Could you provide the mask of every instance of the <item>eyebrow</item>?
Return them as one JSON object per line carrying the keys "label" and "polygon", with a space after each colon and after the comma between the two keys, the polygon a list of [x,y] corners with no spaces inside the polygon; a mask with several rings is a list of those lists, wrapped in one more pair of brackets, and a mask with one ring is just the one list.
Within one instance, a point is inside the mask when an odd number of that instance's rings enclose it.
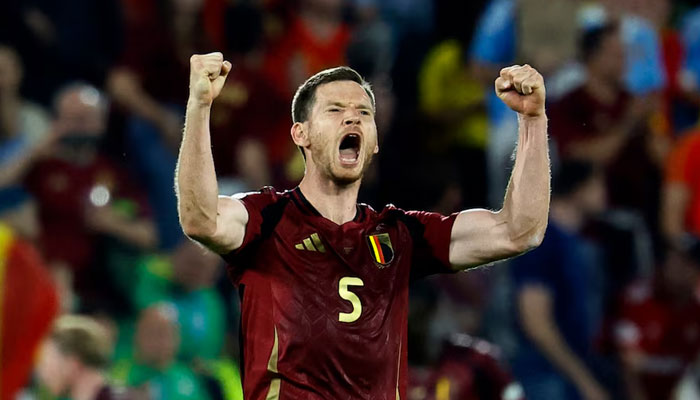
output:
{"label": "eyebrow", "polygon": [[[344,107],[348,106],[344,103],[340,102],[335,101],[337,102],[328,102],[326,106],[333,106]],[[369,106],[365,103],[360,103],[356,108],[360,109],[364,109],[368,110],[373,111],[373,108]]]}

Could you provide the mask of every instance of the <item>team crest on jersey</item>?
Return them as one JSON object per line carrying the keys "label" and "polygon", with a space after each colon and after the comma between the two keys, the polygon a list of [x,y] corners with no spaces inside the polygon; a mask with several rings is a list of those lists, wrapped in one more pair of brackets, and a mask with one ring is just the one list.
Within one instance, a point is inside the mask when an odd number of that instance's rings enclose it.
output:
{"label": "team crest on jersey", "polygon": [[393,260],[394,256],[394,252],[390,238],[389,233],[380,233],[378,234],[369,235],[367,238],[370,253],[375,262],[379,264],[381,268],[388,266]]}

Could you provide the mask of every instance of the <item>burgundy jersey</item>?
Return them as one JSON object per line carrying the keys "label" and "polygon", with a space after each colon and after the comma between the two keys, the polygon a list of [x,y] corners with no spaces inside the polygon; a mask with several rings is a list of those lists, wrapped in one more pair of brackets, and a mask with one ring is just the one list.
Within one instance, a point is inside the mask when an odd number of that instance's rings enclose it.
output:
{"label": "burgundy jersey", "polygon": [[451,231],[456,214],[447,217],[436,213],[405,211],[388,205],[380,213],[365,204],[358,205],[355,219],[339,226],[320,215],[298,189],[281,193],[265,187],[262,191],[240,197],[249,214],[244,240],[240,248],[223,256],[229,264],[229,275],[240,291],[242,302],[242,352],[244,397],[251,400],[264,399],[405,399],[407,376],[407,315],[409,282],[432,273],[450,272],[449,249]]}
{"label": "burgundy jersey", "polygon": [[663,400],[671,398],[674,388],[687,368],[700,354],[700,299],[695,298],[683,305],[675,305],[655,287],[655,281],[642,281],[634,284],[625,292],[620,317],[614,329],[618,346],[623,349],[633,350],[645,354],[645,359],[641,367],[641,383],[647,398]]}

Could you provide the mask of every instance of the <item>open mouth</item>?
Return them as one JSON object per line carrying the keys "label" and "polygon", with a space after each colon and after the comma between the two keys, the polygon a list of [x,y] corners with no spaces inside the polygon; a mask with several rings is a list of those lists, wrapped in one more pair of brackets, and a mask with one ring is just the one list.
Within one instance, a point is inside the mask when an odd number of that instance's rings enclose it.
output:
{"label": "open mouth", "polygon": [[353,164],[358,161],[361,141],[360,135],[354,133],[350,133],[342,138],[339,148],[340,161],[345,164]]}

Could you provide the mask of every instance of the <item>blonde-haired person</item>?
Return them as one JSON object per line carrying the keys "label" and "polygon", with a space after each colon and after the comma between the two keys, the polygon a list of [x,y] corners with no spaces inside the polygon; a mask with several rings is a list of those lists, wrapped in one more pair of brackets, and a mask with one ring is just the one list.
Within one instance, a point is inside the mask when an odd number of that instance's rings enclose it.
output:
{"label": "blonde-haired person", "polygon": [[66,315],[59,318],[56,322],[51,333],[45,341],[41,351],[37,366],[37,376],[40,382],[54,396],[66,396],[73,400],[113,400],[124,397],[118,395],[114,389],[109,386],[104,371],[110,361],[113,348],[112,338],[109,331],[97,321],[89,317],[76,315]]}

